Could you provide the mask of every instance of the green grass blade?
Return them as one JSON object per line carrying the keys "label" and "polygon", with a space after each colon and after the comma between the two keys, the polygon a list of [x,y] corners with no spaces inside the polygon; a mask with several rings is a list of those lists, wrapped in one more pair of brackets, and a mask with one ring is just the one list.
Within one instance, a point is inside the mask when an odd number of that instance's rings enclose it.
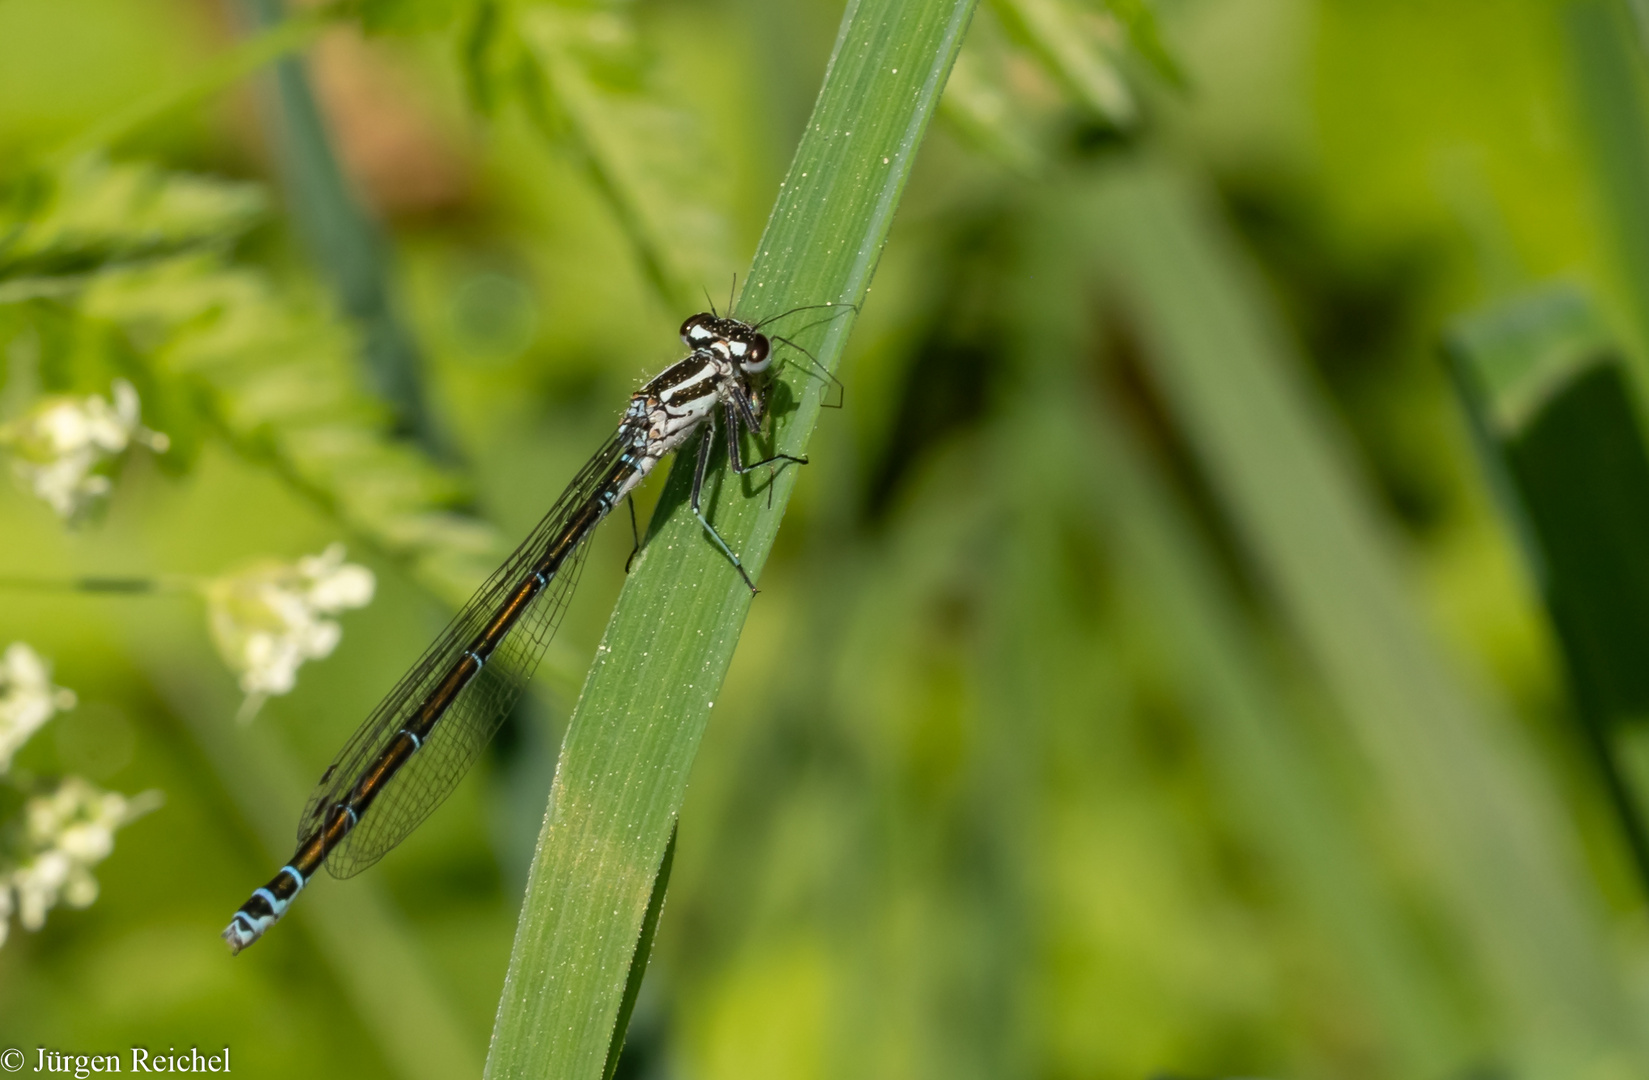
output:
{"label": "green grass blade", "polygon": [[1306,649],[1367,756],[1407,838],[1423,854],[1474,946],[1480,972],[1501,1006],[1499,1036],[1532,1071],[1579,1073],[1610,1056],[1642,1062],[1641,1036],[1610,959],[1600,901],[1588,885],[1569,819],[1517,731],[1459,683],[1405,595],[1408,587],[1379,516],[1299,376],[1284,335],[1225,233],[1183,179],[1163,168],[1123,169],[1115,171],[1096,202],[1099,247],[1138,316],[1152,373],[1272,595]]}
{"label": "green grass blade", "polygon": [[[672,473],[647,545],[622,595],[568,730],[512,954],[487,1069],[488,1077],[600,1077],[652,889],[685,789],[688,772],[751,602],[751,596],[684,507],[692,462],[683,460]],[[860,302],[866,294],[905,182],[972,13],[974,0],[892,0],[849,5],[817,104],[781,191],[743,292],[740,316],[757,319],[803,304]],[[780,471],[769,494],[720,472],[706,494],[717,526],[757,574],[767,556],[795,481],[796,469]],[[777,442],[787,452],[800,453],[816,421],[822,398],[821,380],[794,365],[776,388]],[[801,337],[827,369],[835,369],[852,323],[850,311],[815,325]],[[780,333],[808,325],[796,316]]]}

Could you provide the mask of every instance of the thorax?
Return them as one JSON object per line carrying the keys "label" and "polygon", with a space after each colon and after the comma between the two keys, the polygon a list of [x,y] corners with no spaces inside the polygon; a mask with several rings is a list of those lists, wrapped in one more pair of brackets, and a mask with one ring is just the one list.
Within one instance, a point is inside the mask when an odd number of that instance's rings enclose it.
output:
{"label": "thorax", "polygon": [[635,392],[625,415],[625,426],[632,430],[638,444],[644,444],[649,456],[660,457],[674,450],[701,425],[727,396],[740,375],[733,362],[708,349],[699,349],[666,369]]}

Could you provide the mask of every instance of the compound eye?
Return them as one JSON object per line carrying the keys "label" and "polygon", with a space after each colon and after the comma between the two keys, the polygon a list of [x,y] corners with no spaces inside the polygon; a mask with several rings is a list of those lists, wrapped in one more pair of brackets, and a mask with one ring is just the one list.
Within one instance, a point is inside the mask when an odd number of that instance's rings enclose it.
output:
{"label": "compound eye", "polygon": [[740,358],[741,365],[747,372],[758,372],[766,368],[769,359],[770,347],[768,338],[758,333],[753,335],[747,344],[745,355]]}
{"label": "compound eye", "polygon": [[680,335],[685,344],[695,347],[703,347],[718,337],[712,327],[715,317],[705,312],[690,317],[681,326]]}

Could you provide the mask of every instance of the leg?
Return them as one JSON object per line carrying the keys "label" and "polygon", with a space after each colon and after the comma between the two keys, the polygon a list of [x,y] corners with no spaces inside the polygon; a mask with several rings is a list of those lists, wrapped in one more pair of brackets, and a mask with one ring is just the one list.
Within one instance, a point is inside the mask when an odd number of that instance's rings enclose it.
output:
{"label": "leg", "polygon": [[735,474],[742,475],[752,469],[782,461],[805,465],[809,463],[807,458],[780,453],[747,464],[743,463],[739,437],[739,427],[741,422],[759,435],[759,426],[748,403],[740,392],[736,391],[725,407],[728,430],[728,448],[730,465]]}
{"label": "leg", "polygon": [[709,457],[715,434],[714,414],[713,411],[701,436],[690,500],[691,510],[706,531],[723,553],[738,571],[753,595],[758,591],[738,558],[703,514],[701,507],[701,492],[707,469]]}
{"label": "leg", "polygon": [[[734,399],[730,399],[724,403],[724,413],[727,426],[728,453],[730,468],[738,475],[742,476],[756,465],[746,466],[742,464],[742,451],[739,432],[740,428],[740,414],[737,408],[743,408],[747,416],[752,415],[747,403],[743,401],[742,395],[737,395]],[[768,487],[768,510],[772,507],[772,485],[774,477],[774,471],[771,467]],[[738,407],[733,403],[738,400]]]}
{"label": "leg", "polygon": [[841,409],[845,403],[845,387],[837,377],[821,364],[813,354],[790,339],[779,335],[769,335],[772,341],[786,344],[805,355],[815,370],[808,373],[817,379],[821,375],[838,390],[838,401],[833,404],[827,401],[821,402],[821,407]]}
{"label": "leg", "polygon": [[633,496],[627,496],[626,500],[632,525],[634,544],[633,548],[625,563],[625,573],[629,574],[634,559],[639,552],[641,545],[636,514],[633,502]]}
{"label": "leg", "polygon": [[734,471],[740,475],[757,468],[771,465],[777,462],[787,462],[802,465],[809,464],[809,460],[806,456],[799,457],[781,453],[747,464],[733,466]]}

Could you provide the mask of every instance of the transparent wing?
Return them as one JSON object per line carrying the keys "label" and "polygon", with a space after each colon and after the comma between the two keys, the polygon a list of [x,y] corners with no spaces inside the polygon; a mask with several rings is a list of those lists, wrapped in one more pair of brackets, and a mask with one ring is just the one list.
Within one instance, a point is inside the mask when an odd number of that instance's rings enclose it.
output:
{"label": "transparent wing", "polygon": [[[581,571],[585,546],[582,539],[510,629],[481,670],[462,688],[413,756],[389,779],[355,826],[325,860],[334,877],[348,878],[372,865],[421,823],[453,790],[516,702],[553,636]],[[303,812],[298,831],[300,844],[314,834],[350,792],[457,662],[568,524],[612,478],[628,443],[620,434],[595,455],[522,544],[478,590],[427,651],[372,712],[326,770]]]}

